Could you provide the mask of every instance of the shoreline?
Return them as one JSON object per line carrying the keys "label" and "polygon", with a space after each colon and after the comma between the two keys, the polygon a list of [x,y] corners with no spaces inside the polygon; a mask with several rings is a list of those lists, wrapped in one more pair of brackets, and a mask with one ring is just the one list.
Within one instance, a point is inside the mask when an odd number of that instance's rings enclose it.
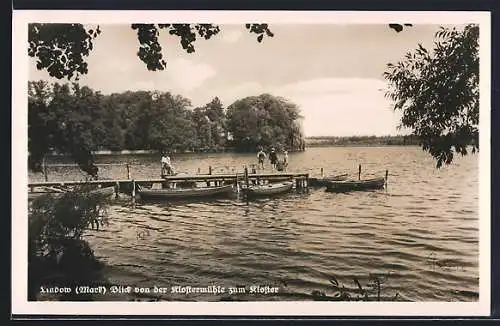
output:
{"label": "shoreline", "polygon": [[[288,153],[299,152],[305,152],[307,148],[330,147],[419,147],[419,145],[413,144],[365,144],[359,143],[357,144],[315,144],[307,145],[304,151],[297,151],[289,150]],[[150,155],[159,154],[159,150],[122,150],[118,151],[106,150],[100,150],[98,151],[91,151],[92,155],[96,156],[115,155]],[[179,154],[206,154],[229,153],[240,153],[238,154],[253,153],[251,152],[238,152],[231,148],[228,148],[224,150],[214,151],[193,151],[173,152]],[[69,154],[52,153],[47,155],[50,157],[69,157]]]}

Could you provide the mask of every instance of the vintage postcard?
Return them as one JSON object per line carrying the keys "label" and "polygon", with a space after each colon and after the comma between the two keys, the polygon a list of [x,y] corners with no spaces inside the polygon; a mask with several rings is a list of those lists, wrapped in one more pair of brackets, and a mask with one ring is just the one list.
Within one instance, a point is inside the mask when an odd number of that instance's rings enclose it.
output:
{"label": "vintage postcard", "polygon": [[19,315],[98,315],[395,316],[482,316],[490,314],[490,15],[486,12],[286,12],[159,11],[143,12],[103,11],[13,11],[13,92],[12,313]]}

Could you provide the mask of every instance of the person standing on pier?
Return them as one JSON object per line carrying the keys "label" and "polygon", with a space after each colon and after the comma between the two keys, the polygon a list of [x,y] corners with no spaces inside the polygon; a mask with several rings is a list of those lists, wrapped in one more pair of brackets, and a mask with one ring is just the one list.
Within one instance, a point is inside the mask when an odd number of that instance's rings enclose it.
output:
{"label": "person standing on pier", "polygon": [[283,157],[283,168],[285,172],[287,170],[288,162],[288,154],[286,150],[284,150]]}
{"label": "person standing on pier", "polygon": [[278,162],[278,159],[277,154],[274,147],[272,147],[269,156],[270,161],[273,171],[276,169],[276,166]]}
{"label": "person standing on pier", "polygon": [[258,166],[260,169],[264,169],[264,161],[266,157],[266,154],[264,152],[262,147],[260,147],[258,154],[257,152],[258,162]]}
{"label": "person standing on pier", "polygon": [[163,152],[161,160],[161,165],[162,169],[161,172],[161,176],[163,177],[167,175],[172,175],[173,173],[173,169],[171,164],[171,160],[169,156],[164,152]]}

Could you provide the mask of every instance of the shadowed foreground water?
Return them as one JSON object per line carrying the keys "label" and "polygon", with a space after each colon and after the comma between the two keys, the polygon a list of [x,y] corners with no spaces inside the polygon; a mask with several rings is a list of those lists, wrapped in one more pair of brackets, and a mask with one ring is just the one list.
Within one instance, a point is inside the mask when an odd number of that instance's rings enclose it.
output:
{"label": "shadowed foreground water", "polygon": [[[306,152],[290,154],[290,171],[308,171],[314,176],[322,166],[327,171],[356,173],[359,162],[363,167],[363,175],[375,174],[383,176],[385,169],[390,169],[388,190],[342,194],[325,193],[324,189],[312,189],[307,193],[293,193],[277,198],[247,202],[237,198],[208,201],[164,203],[140,203],[133,209],[127,199],[117,200],[109,209],[109,225],[98,231],[89,231],[87,237],[97,256],[107,264],[106,272],[112,282],[126,286],[168,288],[168,294],[151,293],[147,296],[169,300],[220,301],[222,294],[193,293],[189,294],[170,293],[171,286],[222,286],[228,292],[228,287],[246,286],[247,294],[237,296],[244,300],[310,300],[312,291],[323,291],[328,295],[333,293],[330,280],[332,276],[350,288],[356,288],[353,276],[365,287],[370,273],[386,274],[381,288],[383,295],[392,296],[398,293],[401,299],[412,301],[474,301],[478,299],[478,221],[478,156],[459,157],[451,166],[436,171],[434,161],[417,147],[310,148]],[[188,172],[223,167],[238,167],[254,159],[254,155],[218,154],[173,156],[177,169]],[[146,156],[107,156],[98,158],[101,163],[114,163],[131,160],[133,177],[157,177],[159,173],[159,158]],[[82,178],[80,173],[67,167],[50,170],[49,180]],[[123,178],[126,173],[123,167],[106,166],[101,172],[104,177]],[[250,294],[248,290],[251,285],[278,287],[278,294]],[[115,300],[130,300],[139,295],[118,295]],[[30,175],[31,180],[40,180],[40,175]]]}

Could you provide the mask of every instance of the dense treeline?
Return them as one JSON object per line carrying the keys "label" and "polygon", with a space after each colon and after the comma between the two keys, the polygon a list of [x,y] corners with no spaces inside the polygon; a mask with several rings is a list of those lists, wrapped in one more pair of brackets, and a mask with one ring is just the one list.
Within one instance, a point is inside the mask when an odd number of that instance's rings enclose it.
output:
{"label": "dense treeline", "polygon": [[193,108],[189,99],[169,92],[130,91],[105,95],[86,86],[82,87],[75,83],[69,84],[49,83],[45,81],[30,81],[28,89],[29,151],[33,166],[46,154],[53,151],[78,156],[101,150],[163,150],[179,152],[192,151],[220,151],[230,148],[240,151],[255,151],[258,146],[268,147],[273,146],[290,150],[304,149],[303,135],[299,122],[301,118],[299,108],[288,100],[267,94],[240,99],[226,108],[217,97],[204,106]]}
{"label": "dense treeline", "polygon": [[402,146],[407,145],[419,145],[419,138],[414,135],[388,136],[371,136],[355,136],[343,137],[327,136],[309,137],[305,139],[307,146],[344,146],[351,145],[349,146],[362,145],[368,146],[385,145],[398,145]]}

